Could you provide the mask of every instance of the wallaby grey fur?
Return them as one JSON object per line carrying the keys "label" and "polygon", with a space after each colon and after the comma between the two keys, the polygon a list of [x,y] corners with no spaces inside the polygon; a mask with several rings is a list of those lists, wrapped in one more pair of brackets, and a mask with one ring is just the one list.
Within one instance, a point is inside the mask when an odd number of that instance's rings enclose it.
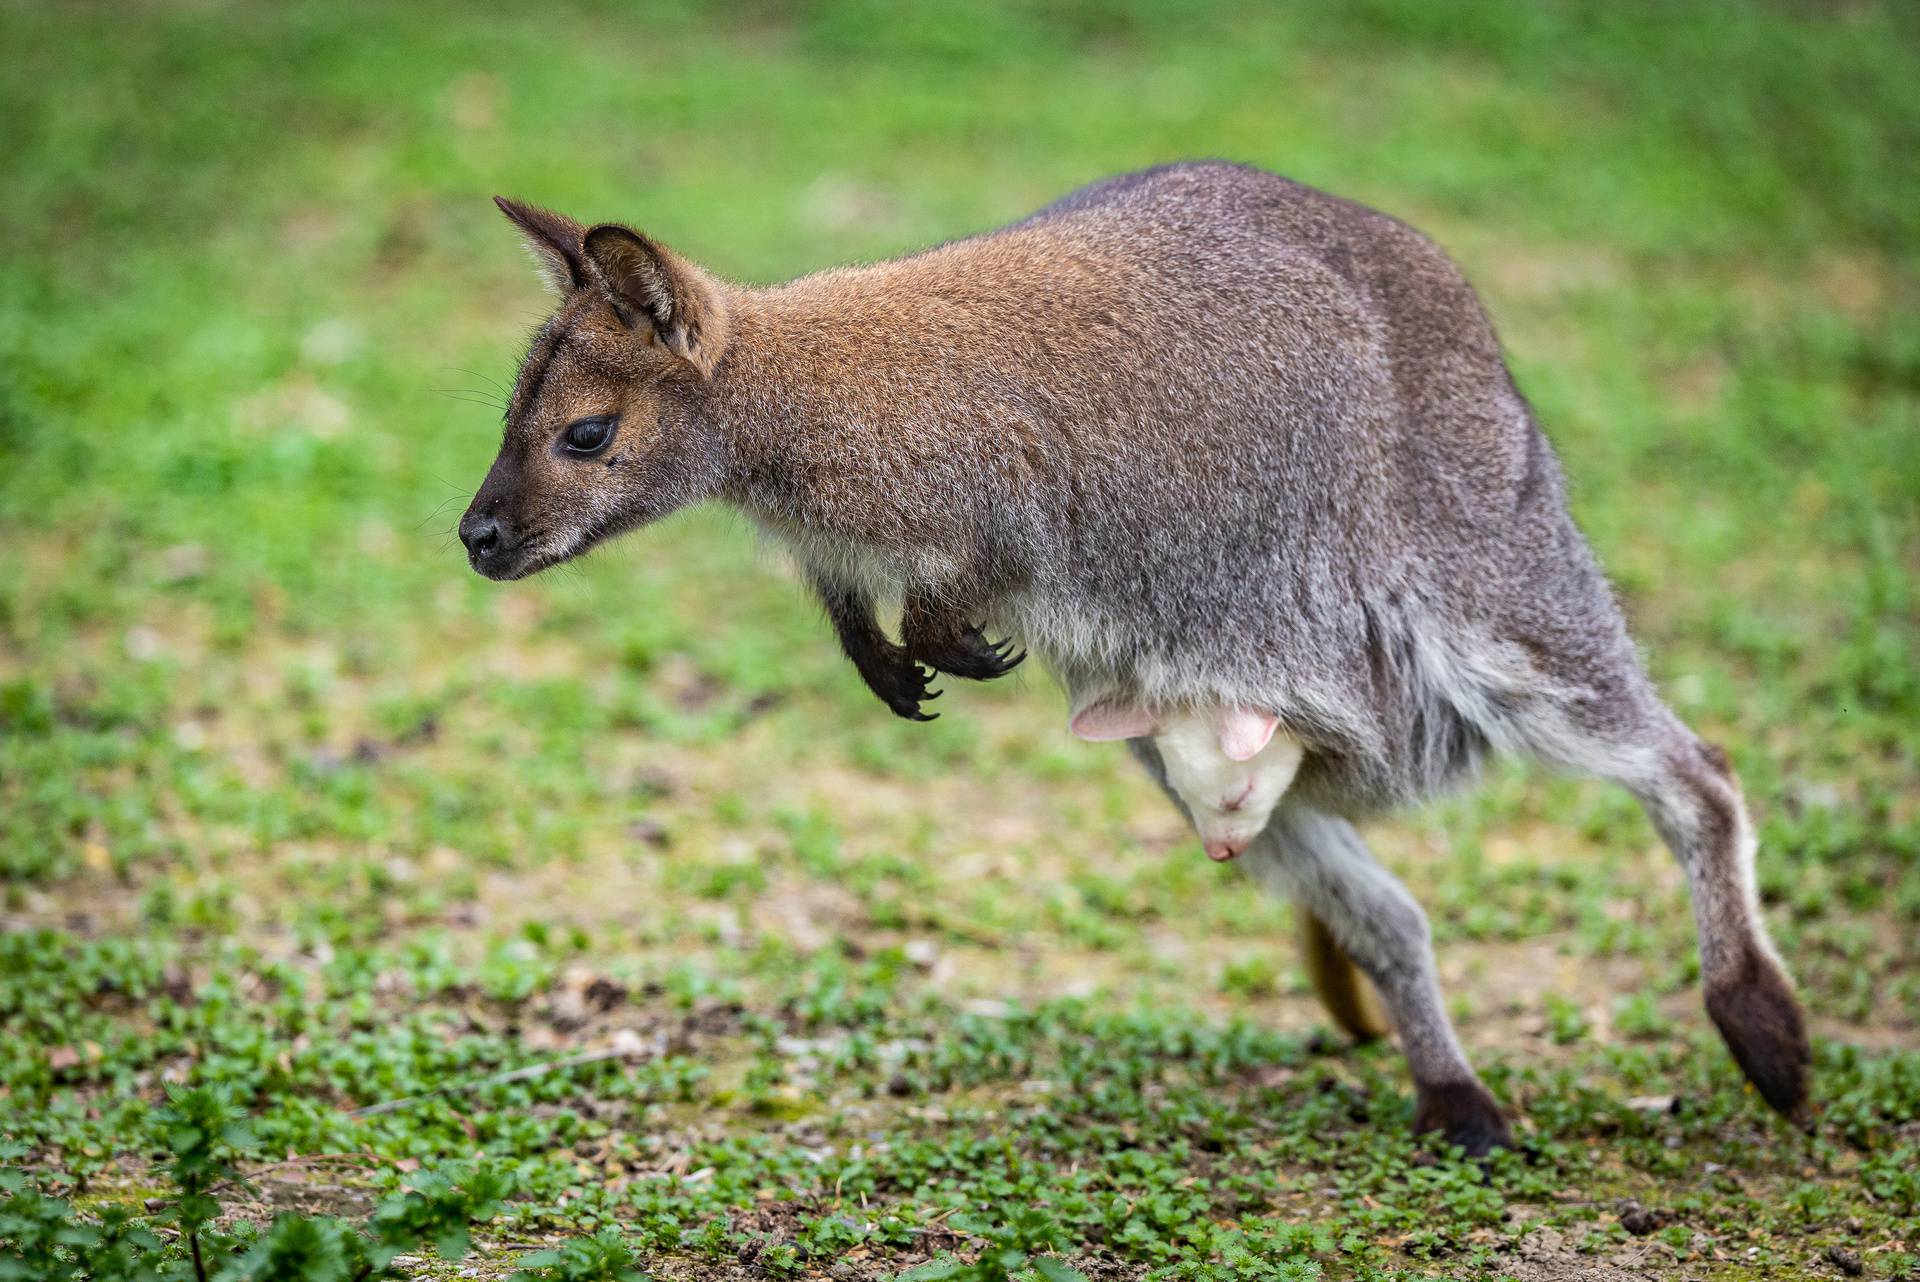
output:
{"label": "wallaby grey fur", "polygon": [[[1263,882],[1298,898],[1375,982],[1405,1045],[1419,1096],[1415,1121],[1476,1153],[1511,1140],[1506,1119],[1466,1062],[1441,1003],[1425,918],[1401,885],[1369,858],[1352,821],[1429,798],[1498,750],[1621,782],[1641,800],[1688,875],[1694,897],[1708,1009],[1742,1067],[1775,1109],[1805,1121],[1809,1056],[1802,1018],[1755,905],[1752,832],[1724,754],[1698,739],[1657,699],[1594,557],[1567,513],[1557,460],[1512,381],[1477,295],[1433,243],[1392,218],[1250,167],[1200,162],[1100,181],[1007,228],[874,266],[836,269],[763,290],[724,283],[638,233],[504,202],[564,300],[522,365],[500,454],[460,527],[475,568],[496,579],[527,575],[690,502],[716,498],[749,515],[807,564],[850,657],[895,711],[919,716],[929,667],[992,677],[1018,659],[981,632],[984,623],[1017,638],[1062,679],[1079,705],[1106,698],[1165,710],[1225,706],[1268,710],[1305,751],[1295,781],[1246,860]],[[874,624],[875,600],[904,600],[899,643]],[[1134,747],[1158,774],[1150,741]]]}

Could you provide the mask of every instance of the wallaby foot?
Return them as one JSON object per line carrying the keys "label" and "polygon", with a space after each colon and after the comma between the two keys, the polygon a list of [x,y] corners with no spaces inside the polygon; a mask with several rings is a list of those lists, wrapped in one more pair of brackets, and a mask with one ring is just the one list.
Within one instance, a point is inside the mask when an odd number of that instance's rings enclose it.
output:
{"label": "wallaby foot", "polygon": [[1506,1117],[1484,1085],[1474,1078],[1431,1085],[1416,1083],[1417,1099],[1413,1126],[1416,1133],[1439,1131],[1446,1143],[1460,1147],[1468,1157],[1482,1157],[1496,1148],[1514,1147],[1514,1139]]}
{"label": "wallaby foot", "polygon": [[1388,1034],[1389,1024],[1377,992],[1319,918],[1305,908],[1296,908],[1304,962],[1310,981],[1331,1017],[1339,1027],[1358,1043],[1370,1042]]}
{"label": "wallaby foot", "polygon": [[1742,1070],[1769,1105],[1803,1130],[1811,1129],[1813,1118],[1808,1098],[1811,1050],[1802,1015],[1785,975],[1769,957],[1751,948],[1737,965],[1709,978],[1706,988],[1706,1009]]}

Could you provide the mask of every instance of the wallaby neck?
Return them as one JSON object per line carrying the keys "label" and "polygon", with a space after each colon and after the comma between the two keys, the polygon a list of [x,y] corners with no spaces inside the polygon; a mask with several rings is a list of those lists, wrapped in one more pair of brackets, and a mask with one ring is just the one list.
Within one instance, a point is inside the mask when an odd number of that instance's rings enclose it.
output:
{"label": "wallaby neck", "polygon": [[727,298],[731,329],[730,345],[709,383],[704,409],[725,460],[719,496],[759,520],[826,533],[859,534],[857,507],[835,499],[881,482],[887,461],[869,448],[851,448],[852,437],[869,443],[905,426],[913,411],[890,397],[865,349],[874,330],[860,314],[863,308],[824,281],[811,279],[765,290],[737,288]]}

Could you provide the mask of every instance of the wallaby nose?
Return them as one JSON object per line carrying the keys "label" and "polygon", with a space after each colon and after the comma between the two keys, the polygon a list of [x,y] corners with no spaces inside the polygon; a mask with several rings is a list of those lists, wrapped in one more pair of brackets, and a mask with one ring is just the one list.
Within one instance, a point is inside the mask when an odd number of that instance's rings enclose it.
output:
{"label": "wallaby nose", "polygon": [[491,515],[469,513],[462,519],[459,529],[459,535],[469,554],[470,560],[477,564],[500,545],[502,538],[500,523]]}

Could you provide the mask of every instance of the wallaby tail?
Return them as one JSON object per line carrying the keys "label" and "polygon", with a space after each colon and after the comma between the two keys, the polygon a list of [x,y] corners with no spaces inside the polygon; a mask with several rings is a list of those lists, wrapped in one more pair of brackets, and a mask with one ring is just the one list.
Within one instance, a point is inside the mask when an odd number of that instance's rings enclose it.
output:
{"label": "wallaby tail", "polygon": [[1372,984],[1340,946],[1323,922],[1305,909],[1296,907],[1296,912],[1306,968],[1313,986],[1334,1021],[1356,1041],[1365,1042],[1387,1035],[1389,1027],[1384,1008]]}

